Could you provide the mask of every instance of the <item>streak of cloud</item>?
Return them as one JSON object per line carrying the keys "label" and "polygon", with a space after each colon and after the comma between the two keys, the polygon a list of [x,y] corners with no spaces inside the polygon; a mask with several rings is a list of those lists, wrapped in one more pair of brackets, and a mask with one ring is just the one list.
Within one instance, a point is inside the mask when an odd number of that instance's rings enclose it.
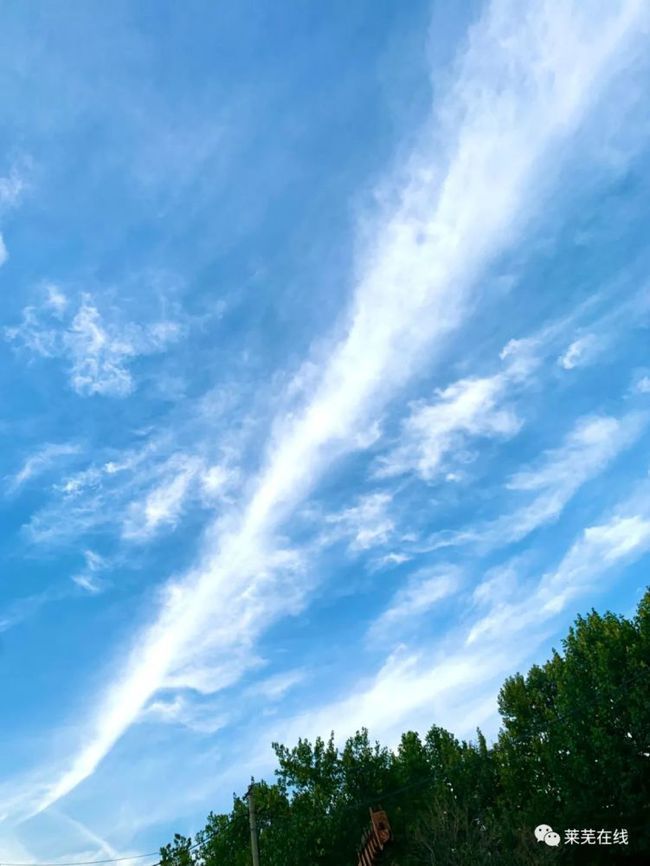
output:
{"label": "streak of cloud", "polygon": [[[203,680],[210,689],[237,678],[232,659],[240,656],[245,670],[246,652],[262,629],[304,603],[305,586],[300,582],[301,568],[292,551],[275,549],[273,535],[335,459],[357,446],[358,434],[425,359],[432,359],[442,342],[462,321],[483,268],[518,235],[525,218],[535,212],[549,157],[556,163],[560,145],[576,128],[627,49],[648,9],[642,2],[596,4],[556,3],[521,5],[495,0],[472,32],[465,54],[460,58],[448,99],[432,119],[446,142],[439,153],[427,142],[414,152],[391,203],[375,227],[374,239],[361,256],[349,315],[310,398],[298,413],[277,420],[262,471],[250,484],[250,495],[240,512],[229,514],[210,528],[196,568],[167,585],[157,615],[135,640],[132,653],[95,707],[79,749],[53,783],[44,784],[28,811],[43,811],[87,779],[157,691],[167,684],[191,686]],[[474,659],[467,658],[449,676],[471,682],[476,674]],[[418,684],[401,662],[393,667],[401,682]],[[374,695],[385,702],[386,687]]]}

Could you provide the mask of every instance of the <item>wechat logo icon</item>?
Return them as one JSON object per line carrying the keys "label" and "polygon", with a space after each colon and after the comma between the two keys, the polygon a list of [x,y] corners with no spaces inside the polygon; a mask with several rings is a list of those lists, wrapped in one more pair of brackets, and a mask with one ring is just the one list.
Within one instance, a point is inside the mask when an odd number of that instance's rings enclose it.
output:
{"label": "wechat logo icon", "polygon": [[560,836],[558,833],[554,832],[551,826],[546,824],[539,824],[534,831],[534,835],[538,842],[545,842],[548,846],[555,847],[560,844]]}

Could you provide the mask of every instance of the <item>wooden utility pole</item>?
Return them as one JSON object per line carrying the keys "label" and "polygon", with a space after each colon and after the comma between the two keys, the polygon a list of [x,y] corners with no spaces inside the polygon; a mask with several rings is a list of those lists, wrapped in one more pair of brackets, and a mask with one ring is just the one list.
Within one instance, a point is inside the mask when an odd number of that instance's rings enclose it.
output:
{"label": "wooden utility pole", "polygon": [[253,778],[251,778],[251,783],[248,789],[247,794],[249,813],[249,820],[251,840],[251,844],[252,860],[253,866],[260,866],[256,817],[255,813],[254,792],[254,787],[255,783]]}

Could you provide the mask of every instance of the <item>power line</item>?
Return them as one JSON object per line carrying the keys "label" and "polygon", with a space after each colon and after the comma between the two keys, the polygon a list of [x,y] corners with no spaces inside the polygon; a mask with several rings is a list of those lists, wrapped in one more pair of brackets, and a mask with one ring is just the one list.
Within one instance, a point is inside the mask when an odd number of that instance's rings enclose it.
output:
{"label": "power line", "polygon": [[[100,866],[100,864],[110,864],[156,856],[159,856],[160,850],[144,854],[140,854],[129,857],[124,857],[98,860],[84,861],[75,861],[63,862],[59,861],[47,863],[42,862],[36,863],[11,863],[0,859],[0,866]],[[205,844],[210,839],[197,842],[188,847],[186,851],[191,851]],[[159,859],[153,863],[148,866],[161,866],[163,860]]]}
{"label": "power line", "polygon": [[[159,851],[116,858],[85,861],[76,861],[64,862],[58,861],[47,863],[25,863],[27,862],[16,863],[0,860],[0,866],[99,866],[99,864],[107,864],[123,862],[157,856],[159,855]],[[157,862],[149,865],[152,866],[160,866]]]}
{"label": "power line", "polygon": [[[116,858],[85,861],[76,861],[64,862],[58,861],[47,863],[28,863],[24,862],[18,863],[12,863],[4,860],[0,860],[0,866],[99,866],[99,864],[108,864],[128,861],[150,857],[154,857],[159,855],[159,851]],[[157,862],[149,865],[152,866],[158,866]]]}

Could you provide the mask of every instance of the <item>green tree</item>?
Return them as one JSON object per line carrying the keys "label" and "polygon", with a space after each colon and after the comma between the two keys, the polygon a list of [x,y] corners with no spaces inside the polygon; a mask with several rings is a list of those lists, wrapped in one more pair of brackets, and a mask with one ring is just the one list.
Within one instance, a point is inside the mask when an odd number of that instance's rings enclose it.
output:
{"label": "green tree", "polygon": [[173,843],[169,843],[160,849],[160,860],[161,866],[193,866],[194,862],[194,857],[191,849],[192,845],[191,837],[186,837],[179,834],[175,834]]}
{"label": "green tree", "polygon": [[[354,866],[361,833],[368,825],[368,806],[383,806],[389,814],[395,837],[382,862],[405,866],[531,866],[562,862],[609,863],[641,862],[650,849],[650,590],[643,598],[634,619],[593,612],[577,619],[561,646],[544,665],[534,665],[526,675],[516,674],[505,682],[498,699],[503,722],[497,741],[490,747],[479,730],[475,742],[463,742],[435,724],[423,738],[415,732],[405,733],[394,751],[372,742],[364,728],[338,749],[334,739],[299,740],[294,747],[274,744],[278,764],[275,781],[254,786],[262,866]],[[210,815],[205,828],[192,839],[178,835],[160,851],[162,866],[251,866],[248,809],[245,798],[235,796],[229,814]],[[628,829],[630,846],[550,848],[535,841],[532,830],[542,822],[559,829]]]}
{"label": "green tree", "polygon": [[[534,666],[525,678],[518,675],[506,681],[498,701],[505,722],[496,748],[507,805],[517,813],[522,824],[532,826],[542,821],[564,828],[627,828],[636,848],[650,852],[650,675],[650,646],[649,635],[650,594],[646,594],[634,620],[593,611],[586,618],[579,617],[563,643],[563,654],[555,653],[543,667]],[[591,862],[612,862],[612,852],[601,849],[591,853]],[[625,856],[625,850],[616,850],[616,856]]]}

